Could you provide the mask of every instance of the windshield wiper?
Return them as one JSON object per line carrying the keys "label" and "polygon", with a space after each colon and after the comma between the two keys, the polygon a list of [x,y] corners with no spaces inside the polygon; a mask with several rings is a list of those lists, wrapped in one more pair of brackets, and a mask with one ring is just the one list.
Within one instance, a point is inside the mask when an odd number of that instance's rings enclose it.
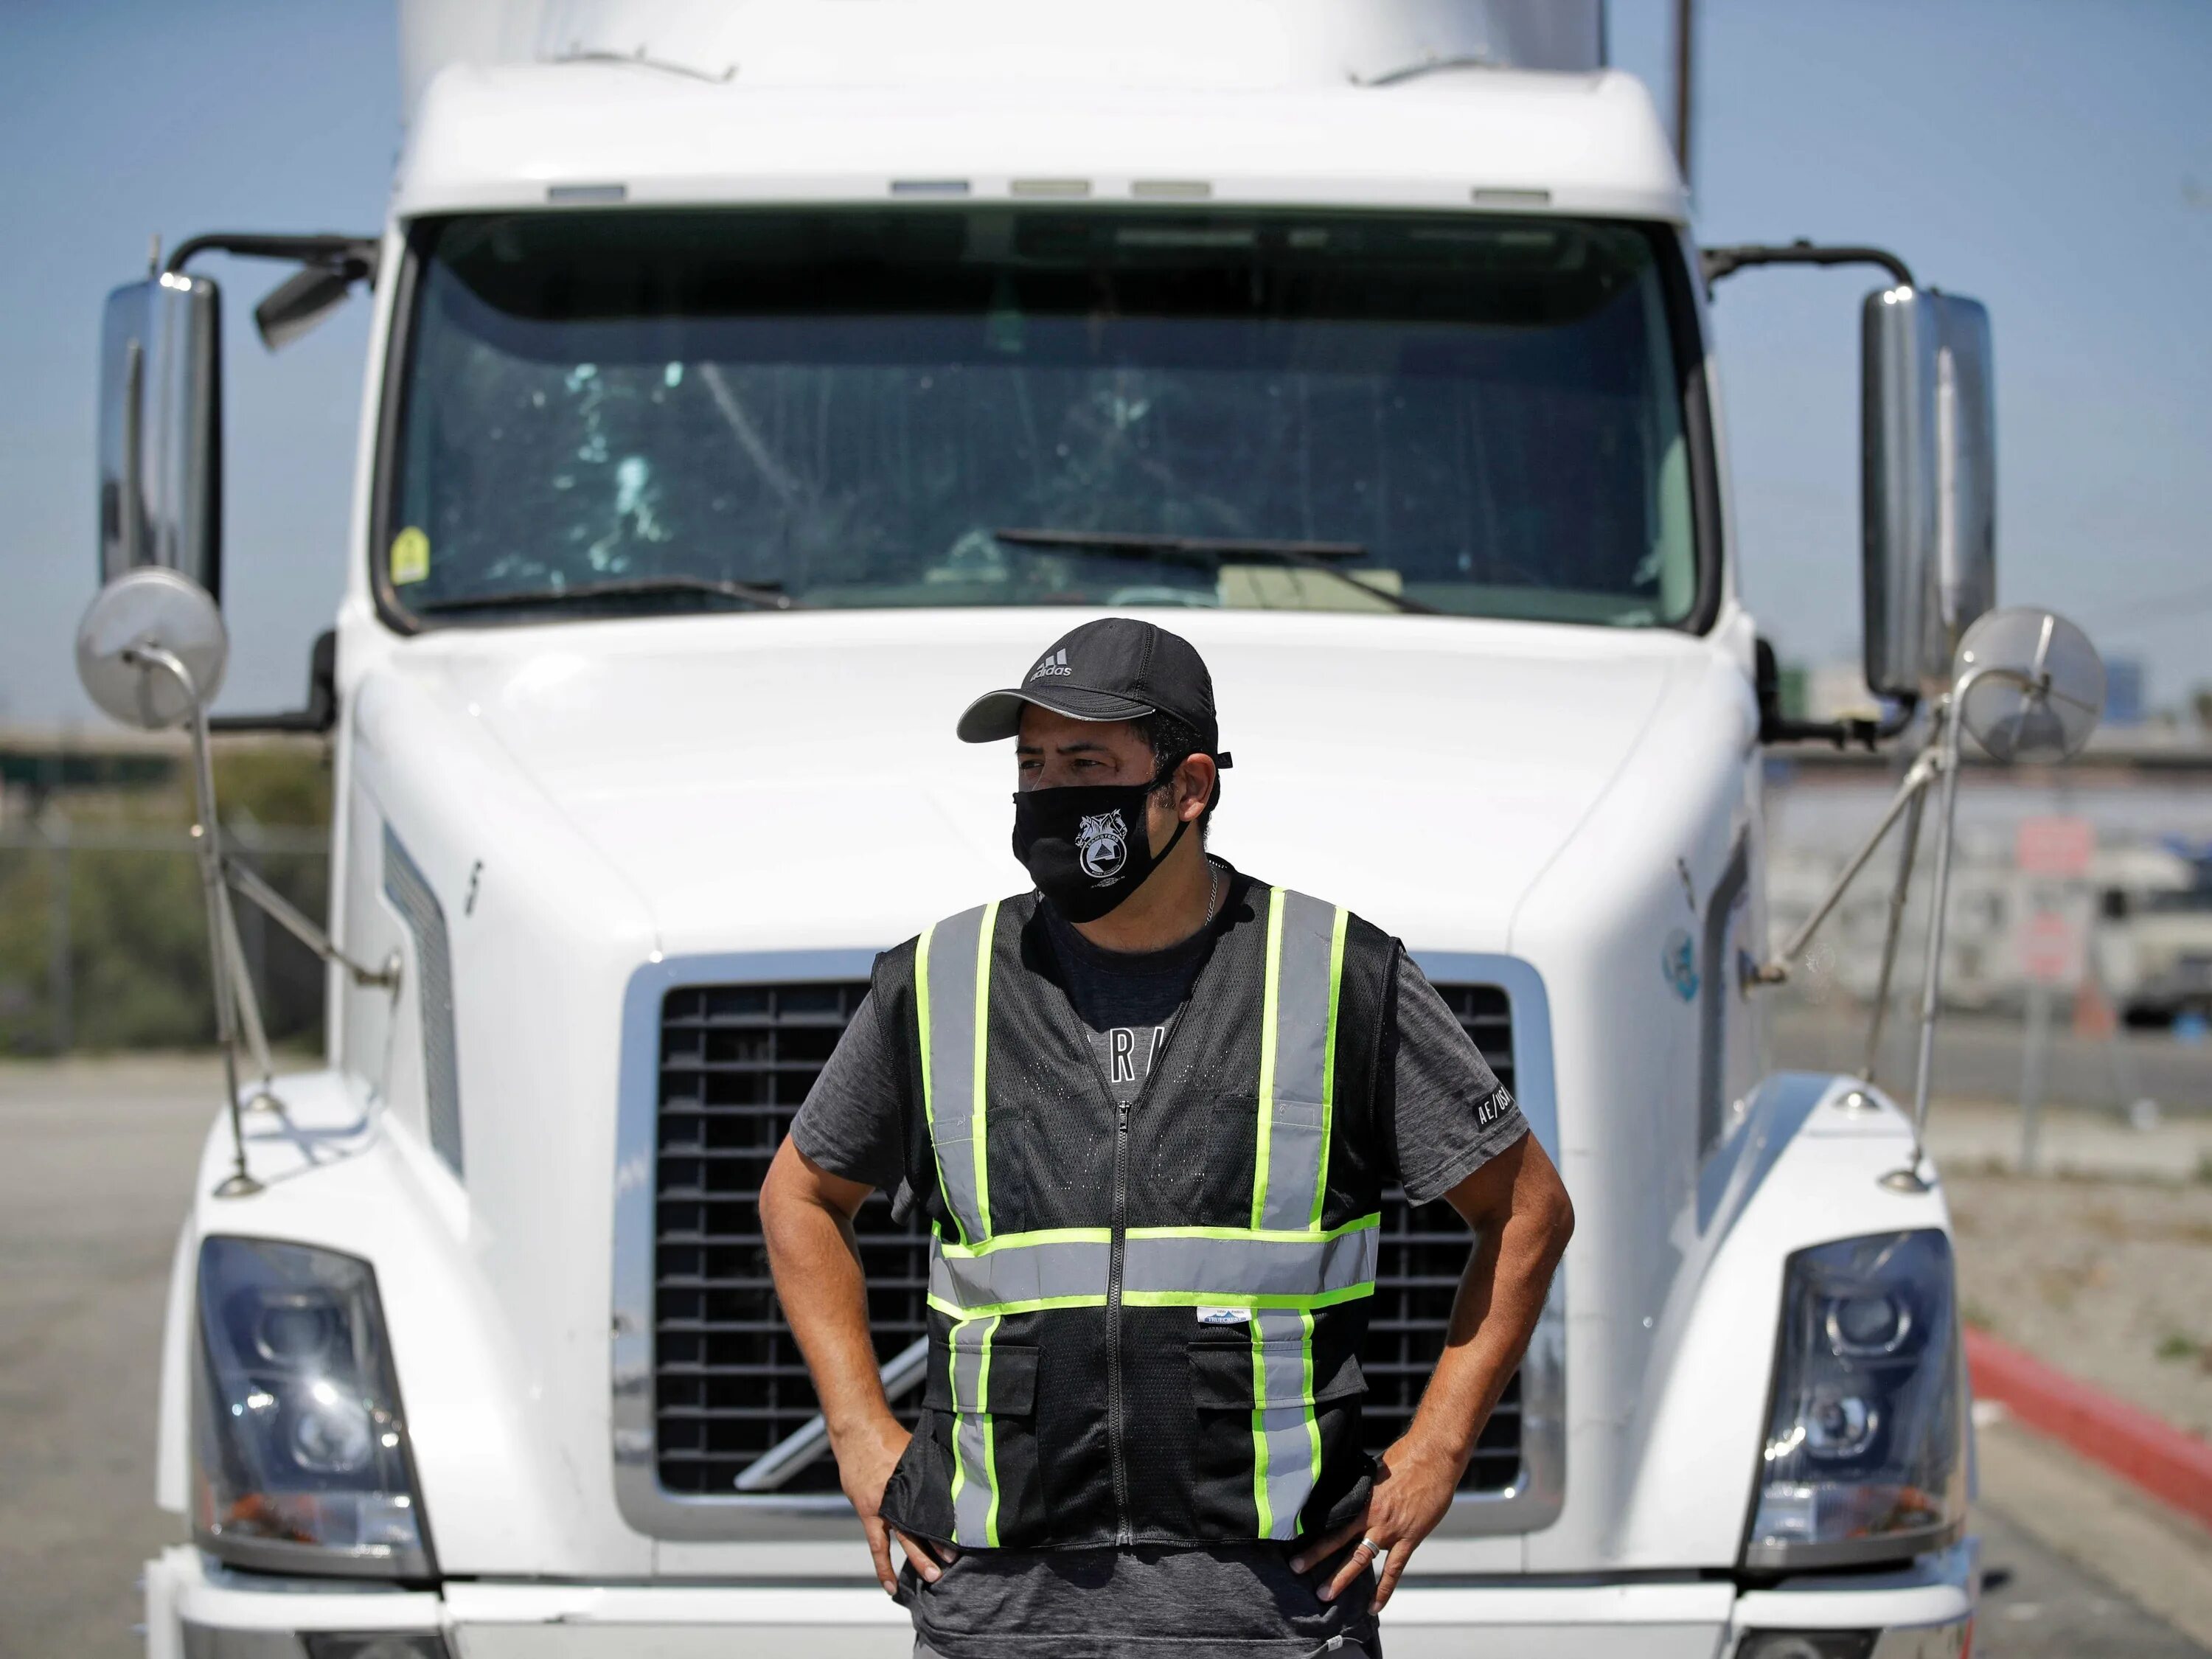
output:
{"label": "windshield wiper", "polygon": [[1260,563],[1317,571],[1336,579],[1398,611],[1418,614],[1441,614],[1436,608],[1368,583],[1333,562],[1365,557],[1369,550],[1358,543],[1232,538],[1212,538],[1085,530],[1012,527],[994,529],[989,533],[1001,544],[1027,550],[1086,551],[1114,557],[1182,562],[1212,569],[1231,563]]}
{"label": "windshield wiper", "polygon": [[708,595],[738,600],[755,609],[785,610],[798,608],[798,602],[775,586],[704,577],[663,575],[608,580],[548,589],[464,596],[425,603],[412,608],[423,613],[555,606],[573,601],[606,598],[647,597],[667,594]]}

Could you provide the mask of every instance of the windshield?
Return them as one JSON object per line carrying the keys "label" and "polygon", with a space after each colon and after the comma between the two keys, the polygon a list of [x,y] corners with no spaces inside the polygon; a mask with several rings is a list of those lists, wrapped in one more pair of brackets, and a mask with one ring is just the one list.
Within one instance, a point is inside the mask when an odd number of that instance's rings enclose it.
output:
{"label": "windshield", "polygon": [[2187,915],[2212,914],[2212,883],[2185,889],[2154,890],[2147,896],[2144,908],[2149,913],[2158,915]]}
{"label": "windshield", "polygon": [[1697,601],[1684,371],[1672,347],[1661,268],[1664,231],[1554,218],[926,206],[894,209],[532,214],[440,221],[421,229],[405,378],[376,574],[384,602],[419,621],[541,620],[565,611],[1047,604],[1416,610],[1630,626],[1679,624]]}

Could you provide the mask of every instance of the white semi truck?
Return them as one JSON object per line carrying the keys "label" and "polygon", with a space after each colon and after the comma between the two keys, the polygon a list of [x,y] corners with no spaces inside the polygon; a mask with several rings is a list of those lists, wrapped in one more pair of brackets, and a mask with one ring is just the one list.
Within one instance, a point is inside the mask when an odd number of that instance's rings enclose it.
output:
{"label": "white semi truck", "polygon": [[[211,804],[201,814],[221,1030],[239,1062],[177,1250],[164,1339],[156,1498],[190,1532],[147,1566],[148,1651],[158,1659],[902,1654],[907,1616],[877,1589],[763,1256],[756,1186],[883,948],[1010,884],[1004,757],[952,741],[957,711],[1082,615],[1143,609],[1200,645],[1239,761],[1215,845],[1243,867],[1333,896],[1401,935],[1516,1095],[1571,1189],[1581,1224],[1528,1356],[1384,1622],[1391,1655],[1932,1659],[1964,1651],[1977,1599],[1969,1426],[1944,1194],[1906,1110],[1864,1079],[1771,1072],[1761,805],[1764,744],[1921,736],[1896,817],[1954,783],[1962,725],[2001,747],[2073,743],[2086,645],[2057,619],[2001,611],[1953,659],[1990,595],[1992,454],[1986,322],[1874,249],[1695,247],[1682,179],[1644,88],[1607,66],[1595,2],[765,0],[721,6],[542,3],[403,9],[407,134],[380,234],[198,236],[110,300],[103,368],[101,592],[79,641],[87,685],[120,717],[204,733],[225,647],[217,610],[222,477],[215,250],[297,265],[256,314],[274,346],[360,286],[374,303],[342,602],[300,713],[212,722],[324,732],[336,773],[327,925],[296,915],[223,857]],[[1709,285],[1744,264],[1856,260],[1889,268],[1866,304],[1867,672],[1899,718],[1833,732],[1784,721],[1739,582],[1732,530]],[[1388,1206],[1364,1374],[1372,1443],[1400,1431],[1437,1352],[1468,1238],[1445,1206]],[[271,1076],[231,939],[239,899],[269,906],[330,960],[326,1064]],[[925,1240],[879,1196],[857,1229],[887,1387],[902,1413],[923,1408]]]}

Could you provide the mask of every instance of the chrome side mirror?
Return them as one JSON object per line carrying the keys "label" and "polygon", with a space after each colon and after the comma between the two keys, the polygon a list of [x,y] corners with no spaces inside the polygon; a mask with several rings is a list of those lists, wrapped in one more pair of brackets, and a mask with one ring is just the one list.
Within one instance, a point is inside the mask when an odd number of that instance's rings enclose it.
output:
{"label": "chrome side mirror", "polygon": [[227,664],[228,637],[216,602],[206,591],[173,568],[143,567],[122,572],[100,591],[80,623],[76,648],[80,678],[94,702],[118,722],[151,731],[188,722],[191,735],[196,822],[194,834],[205,904],[218,1042],[224,1066],[225,1102],[234,1143],[234,1170],[214,1191],[218,1197],[243,1197],[261,1190],[246,1169],[235,1052],[241,1024],[262,1060],[262,1096],[271,1097],[266,1044],[224,883],[224,863],[208,737],[207,708],[219,689]]}
{"label": "chrome side mirror", "polygon": [[227,633],[219,609],[206,590],[174,569],[142,566],[115,576],[103,587],[84,615],[76,641],[76,669],[88,695],[102,711],[122,724],[149,731],[173,726],[204,714],[220,690],[228,664]]}
{"label": "chrome side mirror", "polygon": [[2081,629],[2054,613],[2029,607],[2009,607],[1984,615],[1966,631],[1954,668],[1960,722],[1992,758],[2000,762],[2060,763],[2079,754],[2101,718],[2106,694],[2106,674],[2100,655]]}
{"label": "chrome side mirror", "polygon": [[1936,846],[1936,862],[1925,957],[1915,1085],[1913,1158],[1909,1165],[1882,1178],[1899,1190],[1923,1190],[1922,1140],[1929,1099],[1963,731],[1969,731],[1996,760],[2063,761],[2081,751],[2102,714],[2106,678],[2100,658],[2081,629],[2055,613],[2033,607],[2010,607],[1986,614],[1966,631],[1954,663],[1952,685],[1939,714],[1941,727],[1929,751],[1941,753],[1942,795]]}
{"label": "chrome side mirror", "polygon": [[1863,667],[1869,688],[1880,695],[1912,699],[1941,692],[1965,631],[1994,603],[1996,471],[1991,342],[1987,311],[1978,301],[1902,285],[1868,295],[1863,307]]}
{"label": "chrome side mirror", "polygon": [[180,573],[215,599],[221,593],[221,360],[219,290],[207,279],[167,272],[112,290],[106,305],[100,365],[98,476],[99,568],[103,582],[141,566],[160,566]]}
{"label": "chrome side mirror", "polygon": [[2081,752],[2102,714],[2106,676],[2100,656],[2081,629],[2055,613],[2033,607],[2009,607],[1984,614],[1966,629],[1954,659],[1948,690],[1936,704],[1929,738],[1907,770],[1884,814],[1795,934],[1750,975],[1752,983],[1777,985],[1901,818],[1906,826],[1893,891],[1862,1075],[1871,1085],[1925,809],[1931,792],[1941,790],[1936,836],[1936,866],[1923,969],[1913,1112],[1913,1149],[1910,1163],[1881,1179],[1899,1191],[1925,1190],[1922,1140],[1929,1101],[1962,734],[1967,732],[1999,762],[2062,762]]}

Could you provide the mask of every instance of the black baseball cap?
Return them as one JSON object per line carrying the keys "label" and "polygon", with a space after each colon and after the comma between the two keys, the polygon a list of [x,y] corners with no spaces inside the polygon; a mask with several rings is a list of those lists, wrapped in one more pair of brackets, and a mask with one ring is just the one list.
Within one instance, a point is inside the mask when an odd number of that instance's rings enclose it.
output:
{"label": "black baseball cap", "polygon": [[1231,766],[1231,757],[1221,751],[1211,676],[1201,657],[1188,641],[1151,623],[1127,617],[1109,617],[1085,623],[1054,641],[1030,668],[1020,686],[991,692],[972,702],[958,720],[957,735],[969,743],[994,742],[1017,736],[1024,704],[1032,704],[1078,720],[1114,721],[1136,720],[1158,713],[1175,716],[1198,733],[1194,752],[1210,755],[1223,770]]}

